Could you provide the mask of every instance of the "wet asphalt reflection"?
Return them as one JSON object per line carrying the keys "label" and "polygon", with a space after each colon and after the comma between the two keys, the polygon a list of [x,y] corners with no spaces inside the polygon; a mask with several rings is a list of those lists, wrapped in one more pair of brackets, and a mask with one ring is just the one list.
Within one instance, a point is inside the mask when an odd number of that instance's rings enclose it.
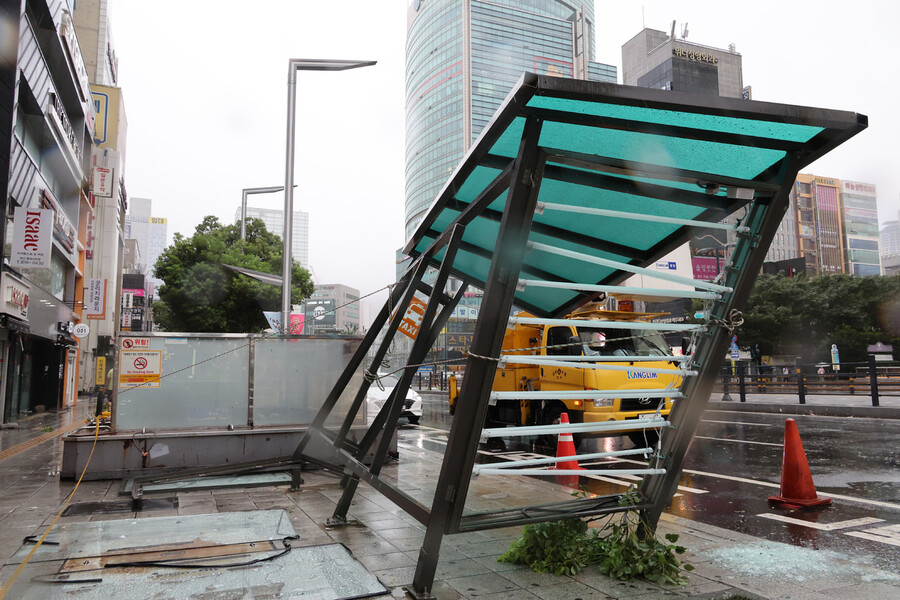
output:
{"label": "wet asphalt reflection", "polygon": [[[769,540],[815,549],[868,556],[868,563],[893,572],[900,572],[900,443],[900,420],[878,419],[794,416],[818,496],[833,498],[832,507],[816,510],[792,510],[770,505],[767,498],[778,494],[781,477],[785,415],[707,411],[688,452],[679,490],[667,510],[671,514]],[[441,401],[426,401],[422,428],[403,427],[403,435],[415,437],[415,446],[442,454],[451,420]],[[480,461],[491,461],[490,452],[536,452],[553,456],[555,449],[537,447],[532,440],[511,442],[491,440],[481,445]],[[579,454],[632,448],[633,444],[625,437],[585,439],[578,450]],[[631,483],[624,478],[620,484],[583,476],[578,483],[587,491],[598,494],[621,493]],[[622,468],[631,468],[641,461],[629,457],[615,461]]]}

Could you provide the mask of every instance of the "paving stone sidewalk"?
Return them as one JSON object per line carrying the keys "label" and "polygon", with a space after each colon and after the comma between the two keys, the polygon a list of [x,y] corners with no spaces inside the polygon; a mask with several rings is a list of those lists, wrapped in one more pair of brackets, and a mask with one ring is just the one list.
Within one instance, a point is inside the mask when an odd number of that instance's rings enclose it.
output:
{"label": "paving stone sidewalk", "polygon": [[[433,593],[440,600],[463,598],[487,600],[540,598],[562,600],[614,598],[648,600],[682,598],[723,599],[735,596],[757,600],[872,599],[900,598],[900,576],[870,568],[848,556],[775,543],[664,514],[658,534],[677,533],[688,551],[683,560],[695,567],[685,586],[662,586],[642,581],[626,583],[607,578],[593,566],[574,576],[539,575],[524,567],[496,562],[522,529],[517,527],[445,536]],[[302,489],[293,493],[285,486],[173,492],[144,495],[148,499],[177,496],[178,508],[109,514],[93,513],[60,518],[59,523],[278,509],[286,510],[299,537],[298,545],[342,543],[391,590],[392,597],[403,598],[411,581],[425,528],[372,488],[361,484],[349,514],[351,525],[337,529],[324,526],[342,492],[337,478],[321,472],[305,472]],[[6,563],[22,546],[24,536],[41,535],[57,514],[76,483],[58,479],[61,444],[57,435],[0,460],[0,563]],[[509,477],[473,485],[467,505],[476,510],[514,506],[571,498],[566,490],[555,484],[524,477]],[[401,454],[401,461],[386,466],[383,473],[414,487],[426,488],[437,476],[435,464],[427,455]],[[79,487],[72,503],[121,501],[119,481],[85,481]],[[86,402],[71,412],[73,416],[57,415],[58,423],[47,417],[19,433],[19,445],[47,434],[42,429],[70,427],[91,408]],[[0,582],[5,582],[15,570],[15,564],[0,568]],[[135,599],[139,597],[141,573],[135,573]],[[160,532],[160,544],[165,541],[165,532]],[[16,448],[5,443],[0,449]]]}

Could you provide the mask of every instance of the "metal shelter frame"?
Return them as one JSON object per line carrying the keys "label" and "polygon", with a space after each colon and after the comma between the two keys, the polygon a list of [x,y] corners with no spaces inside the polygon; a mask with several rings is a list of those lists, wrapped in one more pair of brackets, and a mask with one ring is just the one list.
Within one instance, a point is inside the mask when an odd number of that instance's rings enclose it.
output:
{"label": "metal shelter frame", "polygon": [[[344,523],[359,481],[365,481],[427,527],[409,595],[429,599],[443,535],[574,517],[585,517],[636,509],[654,526],[675,492],[685,458],[737,320],[788,205],[789,193],[799,170],[866,127],[866,117],[852,113],[704,96],[534,75],[525,73],[441,191],[405,252],[415,260],[397,285],[296,450],[294,460],[305,460],[304,449],[311,443],[331,445],[329,465],[344,473],[344,492],[329,523]],[[514,305],[541,318],[559,318],[638,273],[653,275],[646,267],[687,241],[704,224],[713,226],[742,207],[745,211],[734,228],[738,240],[722,281],[683,285],[683,297],[702,297],[711,302],[708,322],[694,333],[686,375],[669,418],[671,429],[663,437],[655,459],[662,467],[645,476],[639,488],[641,501],[631,509],[620,506],[620,495],[578,499],[552,505],[470,514],[463,510],[492,394],[492,387],[507,323]],[[427,506],[380,476],[408,387],[415,373],[469,284],[485,290],[467,360],[465,375],[432,504]],[[397,386],[358,446],[345,437],[416,291],[429,296],[421,326]],[[618,202],[575,205],[576,219],[599,218],[597,231],[583,229],[581,221],[555,222],[546,215],[573,194],[615,194]],[[323,425],[373,346],[372,360],[340,430],[329,430]],[[451,275],[464,284],[452,297],[443,292]],[[623,238],[622,219],[645,221]],[[561,196],[544,199],[544,190],[561,186]],[[422,281],[429,268],[438,270],[431,286]],[[710,152],[704,170],[696,167],[703,152]],[[374,458],[369,466],[362,460],[374,447]],[[672,291],[646,290],[661,297]],[[557,288],[544,294],[541,286]]]}

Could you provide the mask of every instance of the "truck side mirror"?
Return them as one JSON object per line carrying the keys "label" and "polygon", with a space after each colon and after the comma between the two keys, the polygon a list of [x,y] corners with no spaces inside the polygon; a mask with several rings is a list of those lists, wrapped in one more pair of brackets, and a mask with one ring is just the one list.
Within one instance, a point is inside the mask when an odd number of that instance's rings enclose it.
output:
{"label": "truck side mirror", "polygon": [[574,356],[581,356],[583,353],[583,342],[580,336],[575,335],[570,337],[568,341],[568,354]]}
{"label": "truck side mirror", "polygon": [[681,343],[682,355],[687,356],[689,352],[690,346],[690,338],[686,337],[683,337]]}

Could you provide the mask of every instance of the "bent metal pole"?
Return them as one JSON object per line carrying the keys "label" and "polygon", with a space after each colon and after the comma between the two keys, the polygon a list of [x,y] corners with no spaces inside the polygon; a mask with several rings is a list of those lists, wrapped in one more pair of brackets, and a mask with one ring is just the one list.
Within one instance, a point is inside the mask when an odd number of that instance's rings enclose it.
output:
{"label": "bent metal pole", "polygon": [[296,71],[300,70],[323,71],[338,71],[374,65],[376,61],[311,59],[289,59],[286,136],[285,200],[283,236],[282,306],[281,314],[282,322],[282,333],[286,334],[290,332],[291,294],[291,277],[292,257],[291,253],[293,206],[295,125]]}

